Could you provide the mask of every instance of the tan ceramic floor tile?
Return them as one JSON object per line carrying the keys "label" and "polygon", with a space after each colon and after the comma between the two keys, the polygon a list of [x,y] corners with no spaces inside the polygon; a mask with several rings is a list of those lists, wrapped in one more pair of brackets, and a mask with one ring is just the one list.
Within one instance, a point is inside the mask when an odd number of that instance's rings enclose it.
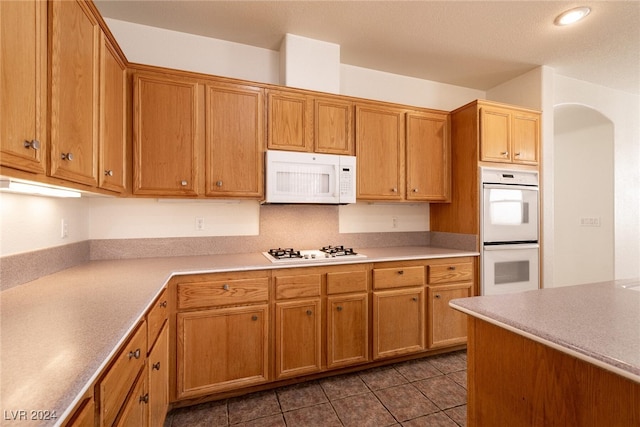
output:
{"label": "tan ceramic floor tile", "polygon": [[315,405],[328,402],[328,400],[324,392],[318,382],[312,382],[308,383],[304,383],[277,389],[277,395],[282,411],[288,411],[296,409]]}
{"label": "tan ceramic floor tile", "polygon": [[413,360],[394,365],[394,368],[410,382],[430,378],[435,376],[442,375],[442,372],[435,367],[426,358],[424,359]]}
{"label": "tan ceramic floor tile", "polygon": [[255,393],[245,396],[237,398],[229,399],[228,403],[229,419],[229,424],[234,424],[281,413],[281,409],[277,399],[275,391],[270,391]]}
{"label": "tan ceramic floor tile", "polygon": [[452,419],[460,426],[465,427],[467,418],[467,404],[445,410],[445,413]]}
{"label": "tan ceramic floor tile", "polygon": [[405,421],[439,411],[439,408],[428,399],[411,384],[405,384],[398,386],[392,387],[377,391],[375,393],[381,402],[398,421]]}
{"label": "tan ceramic floor tile", "polygon": [[413,383],[419,390],[441,409],[447,409],[465,404],[467,397],[466,390],[451,379],[444,376],[440,376]]}
{"label": "tan ceramic floor tile", "polygon": [[457,424],[451,419],[443,412],[439,412],[418,418],[402,423],[402,427],[457,427]]}
{"label": "tan ceramic floor tile", "polygon": [[331,402],[341,422],[347,427],[377,427],[388,426],[396,424],[396,420],[383,406],[373,393],[368,393],[337,400]]}
{"label": "tan ceramic floor tile", "polygon": [[370,390],[358,375],[359,374],[349,374],[326,378],[321,380],[320,384],[330,401],[342,398],[370,392]]}
{"label": "tan ceramic floor tile", "polygon": [[433,356],[429,358],[429,362],[439,370],[444,373],[449,373],[458,371],[465,370],[467,366],[466,359],[466,352],[464,357],[462,353],[457,352],[455,353],[451,353]]}
{"label": "tan ceramic floor tile", "polygon": [[397,385],[403,384],[408,382],[406,378],[399,373],[398,371],[391,367],[383,367],[364,371],[359,374],[360,377],[371,390],[378,390]]}
{"label": "tan ceramic floor tile", "polygon": [[303,408],[283,413],[288,427],[289,426],[293,426],[324,427],[341,427],[342,425],[330,403],[325,403],[323,404]]}
{"label": "tan ceramic floor tile", "polygon": [[268,416],[267,417],[255,419],[250,421],[244,422],[238,424],[234,424],[233,427],[286,427],[286,424],[281,413],[276,415]]}
{"label": "tan ceramic floor tile", "polygon": [[458,384],[466,389],[467,387],[467,371],[465,370],[463,371],[459,371],[447,374],[446,376],[450,378]]}
{"label": "tan ceramic floor tile", "polygon": [[177,409],[171,413],[171,427],[184,427],[227,426],[227,401],[221,401],[206,403],[184,408]]}

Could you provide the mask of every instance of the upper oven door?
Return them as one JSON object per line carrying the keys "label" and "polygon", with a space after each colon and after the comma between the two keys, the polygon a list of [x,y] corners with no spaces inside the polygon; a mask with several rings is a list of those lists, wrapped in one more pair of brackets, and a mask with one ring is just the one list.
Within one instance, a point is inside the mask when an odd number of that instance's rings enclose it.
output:
{"label": "upper oven door", "polygon": [[538,187],[513,185],[491,184],[484,183],[483,188],[482,229],[482,239],[484,243],[533,242],[538,242],[539,237],[538,222],[538,204],[539,196]]}

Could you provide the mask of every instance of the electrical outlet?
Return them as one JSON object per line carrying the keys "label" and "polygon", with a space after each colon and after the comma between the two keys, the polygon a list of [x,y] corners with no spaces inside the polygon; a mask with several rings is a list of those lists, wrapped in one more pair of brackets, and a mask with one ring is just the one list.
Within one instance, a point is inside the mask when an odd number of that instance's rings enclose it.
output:
{"label": "electrical outlet", "polygon": [[600,227],[600,217],[581,217],[580,220],[580,226],[596,227]]}
{"label": "electrical outlet", "polygon": [[393,216],[392,219],[392,228],[398,228],[398,218],[397,216]]}
{"label": "electrical outlet", "polygon": [[67,238],[68,236],[68,224],[67,220],[63,218],[62,220],[61,218],[61,228],[60,237],[63,238]]}
{"label": "electrical outlet", "polygon": [[195,219],[195,226],[196,230],[201,231],[205,229],[205,227],[204,218],[203,218],[200,217]]}

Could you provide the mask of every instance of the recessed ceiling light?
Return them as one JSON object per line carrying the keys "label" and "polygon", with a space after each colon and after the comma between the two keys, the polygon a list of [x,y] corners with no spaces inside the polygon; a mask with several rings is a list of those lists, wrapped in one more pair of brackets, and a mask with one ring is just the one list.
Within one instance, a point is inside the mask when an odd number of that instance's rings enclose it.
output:
{"label": "recessed ceiling light", "polygon": [[579,7],[577,8],[571,9],[564,12],[557,16],[554,22],[555,25],[562,26],[569,25],[578,22],[584,18],[590,13],[591,9],[588,7]]}

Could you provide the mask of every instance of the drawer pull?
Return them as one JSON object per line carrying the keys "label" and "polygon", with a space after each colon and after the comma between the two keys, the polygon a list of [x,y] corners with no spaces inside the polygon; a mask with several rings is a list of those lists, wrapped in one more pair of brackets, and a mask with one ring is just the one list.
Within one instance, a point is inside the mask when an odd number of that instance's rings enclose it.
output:
{"label": "drawer pull", "polygon": [[24,143],[24,147],[28,149],[39,150],[40,148],[40,143],[39,141],[34,139],[35,140],[27,141],[25,139]]}
{"label": "drawer pull", "polygon": [[159,305],[159,307],[164,308],[168,307],[166,306],[168,305],[166,300],[162,302]]}
{"label": "drawer pull", "polygon": [[435,294],[435,298],[438,299],[442,298],[441,297],[441,295],[439,294]]}
{"label": "drawer pull", "polygon": [[411,300],[415,302],[419,301],[418,300],[418,298],[416,297],[412,297]]}
{"label": "drawer pull", "polygon": [[337,311],[342,311],[343,309],[343,307],[341,306],[337,306]]}
{"label": "drawer pull", "polygon": [[307,315],[311,315],[314,313],[310,310],[307,310],[306,313]]}
{"label": "drawer pull", "polygon": [[134,358],[139,360],[141,353],[139,348],[134,351],[130,351],[128,355],[129,360],[130,359]]}
{"label": "drawer pull", "polygon": [[256,321],[258,320],[258,316],[257,315],[253,315],[251,318],[252,321]]}
{"label": "drawer pull", "polygon": [[69,152],[70,153],[61,153],[61,159],[64,160],[71,161],[75,158],[74,157],[73,153]]}
{"label": "drawer pull", "polygon": [[186,186],[188,185],[188,181],[186,180],[182,180],[180,183],[181,186]]}
{"label": "drawer pull", "polygon": [[403,270],[399,270],[398,273],[399,275],[403,275],[404,273],[404,271]]}
{"label": "drawer pull", "polygon": [[160,368],[160,362],[158,362],[152,365],[152,370],[158,370],[159,372]]}
{"label": "drawer pull", "polygon": [[223,290],[228,291],[230,288],[228,284],[224,284],[223,286]]}
{"label": "drawer pull", "polygon": [[139,403],[143,403],[147,404],[149,401],[149,395],[148,393],[143,396],[140,396],[139,401]]}
{"label": "drawer pull", "polygon": [[448,270],[453,270],[451,271],[456,270],[456,267],[454,266],[450,266],[449,265]]}
{"label": "drawer pull", "polygon": [[104,173],[104,175],[109,177],[113,177],[114,173],[113,174],[113,170],[105,170]]}

